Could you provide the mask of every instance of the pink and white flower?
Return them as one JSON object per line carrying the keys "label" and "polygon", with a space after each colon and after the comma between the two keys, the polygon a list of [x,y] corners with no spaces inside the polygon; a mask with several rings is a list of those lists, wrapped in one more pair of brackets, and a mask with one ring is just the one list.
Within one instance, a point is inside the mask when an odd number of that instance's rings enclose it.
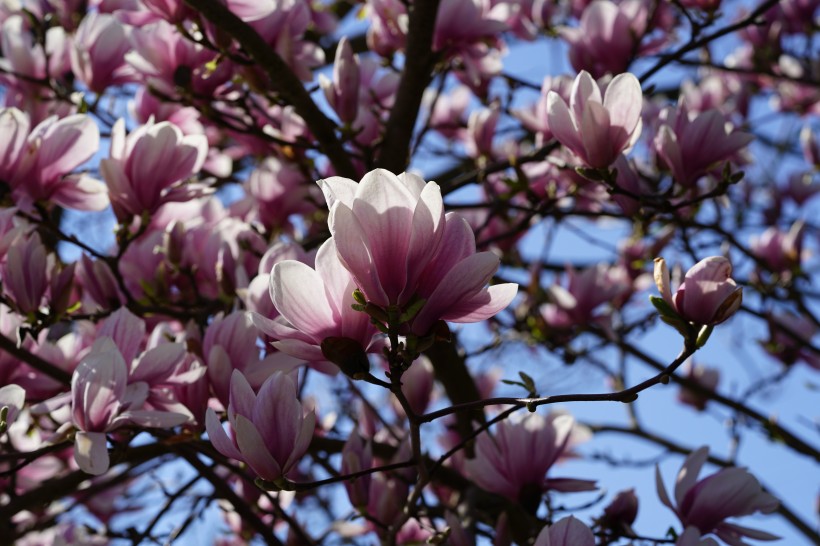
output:
{"label": "pink and white flower", "polygon": [[312,439],[316,418],[313,410],[306,410],[298,399],[295,380],[279,371],[268,378],[256,394],[242,374],[236,369],[232,375],[230,389],[230,401],[227,412],[231,430],[231,437],[226,434],[215,412],[209,408],[206,414],[206,426],[209,437],[215,448],[225,456],[244,462],[260,477],[266,481],[275,482],[285,477],[305,453]]}
{"label": "pink and white flower", "polygon": [[183,135],[182,131],[170,122],[162,122],[154,124],[151,120],[126,136],[124,119],[119,119],[112,129],[110,157],[100,161],[100,170],[108,187],[112,206],[118,218],[124,219],[131,215],[155,212],[163,203],[188,200],[204,193],[200,185],[183,185],[179,183],[199,172],[205,160],[208,149],[207,138],[203,135]]}
{"label": "pink and white flower", "polygon": [[426,335],[438,320],[457,322],[476,322],[494,315],[508,305],[517,292],[517,284],[507,284],[485,287],[499,266],[499,259],[490,252],[476,253],[474,235],[466,220],[454,213],[445,215],[440,189],[435,182],[425,182],[418,176],[406,173],[397,176],[380,169],[369,173],[358,183],[338,176],[319,181],[330,209],[329,225],[341,263],[350,273],[368,302],[386,309],[390,306],[407,307],[412,301],[424,300],[424,304],[409,326],[413,334]]}
{"label": "pink and white flower", "polygon": [[568,454],[572,446],[586,436],[585,430],[577,427],[572,416],[564,414],[554,414],[546,418],[537,413],[531,413],[518,420],[505,420],[498,424],[493,435],[485,432],[477,437],[475,458],[466,461],[465,468],[467,475],[483,488],[530,507],[537,506],[543,493],[549,489],[568,492],[595,490],[595,481],[567,478],[547,478],[546,474],[559,459]]}
{"label": "pink and white flower", "polygon": [[582,71],[575,79],[570,95],[569,108],[561,96],[553,91],[548,92],[548,118],[549,128],[556,139],[570,150],[589,168],[609,168],[621,153],[632,147],[640,135],[641,127],[642,92],[638,79],[630,73],[619,74],[607,86],[603,95],[600,87],[588,72]]}
{"label": "pink and white flower", "polygon": [[713,256],[700,261],[687,272],[683,281],[673,296],[671,289],[670,274],[663,258],[656,258],[654,274],[655,282],[665,302],[683,319],[697,325],[716,325],[726,320],[739,309],[742,299],[742,287],[738,287],[731,277],[732,266],[725,257]]}
{"label": "pink and white flower", "polygon": [[743,544],[742,539],[746,537],[761,540],[776,540],[780,537],[768,533],[726,522],[726,518],[748,515],[756,512],[771,513],[778,507],[778,500],[771,495],[763,491],[758,480],[744,468],[732,467],[725,468],[698,481],[698,476],[708,457],[709,451],[708,447],[704,446],[690,454],[686,459],[677,477],[674,493],[674,504],[668,495],[660,474],[660,469],[656,466],[656,482],[658,494],[661,502],[674,511],[685,527],[693,526],[702,534],[713,533],[729,544]]}

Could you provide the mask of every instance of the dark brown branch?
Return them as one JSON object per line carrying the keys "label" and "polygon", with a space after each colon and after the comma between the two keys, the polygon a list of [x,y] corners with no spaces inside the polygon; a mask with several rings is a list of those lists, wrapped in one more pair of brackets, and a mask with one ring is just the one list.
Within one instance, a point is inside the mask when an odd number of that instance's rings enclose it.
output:
{"label": "dark brown branch", "polygon": [[407,41],[404,66],[395,101],[386,125],[384,138],[377,162],[378,166],[396,173],[404,171],[408,167],[411,140],[424,92],[431,80],[436,57],[432,50],[432,45],[439,0],[416,0],[409,8],[409,17]]}
{"label": "dark brown branch", "polygon": [[517,407],[526,407],[532,411],[538,406],[557,403],[590,401],[610,401],[626,403],[630,403],[637,399],[639,393],[657,384],[666,384],[677,368],[681,365],[697,350],[694,344],[690,344],[667,366],[658,367],[658,374],[632,387],[611,393],[575,394],[558,395],[534,398],[524,398],[504,397],[487,399],[456,405],[426,414],[420,417],[420,422],[429,422],[451,414],[478,409],[493,405],[511,405]]}
{"label": "dark brown branch", "polygon": [[18,346],[15,342],[1,334],[0,335],[0,350],[1,350],[24,362],[36,370],[66,385],[70,384],[71,374],[40,357]]}

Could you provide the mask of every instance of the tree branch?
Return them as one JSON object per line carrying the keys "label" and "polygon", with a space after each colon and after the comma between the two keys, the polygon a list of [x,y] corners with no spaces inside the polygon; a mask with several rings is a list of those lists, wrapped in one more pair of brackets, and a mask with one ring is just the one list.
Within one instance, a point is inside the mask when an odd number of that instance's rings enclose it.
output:
{"label": "tree branch", "polygon": [[409,164],[410,143],[420,107],[424,91],[432,79],[432,70],[437,57],[432,50],[432,45],[439,0],[417,0],[409,6],[409,18],[404,67],[398,89],[395,102],[386,125],[384,138],[377,162],[378,166],[396,173],[404,171]]}
{"label": "tree branch", "polygon": [[349,155],[336,135],[335,131],[336,125],[321,112],[301,82],[285,62],[264,40],[252,27],[243,21],[222,4],[214,0],[185,0],[186,3],[236,40],[265,72],[276,92],[303,118],[320,145],[321,151],[327,155],[338,175],[354,178],[358,175],[350,160]]}

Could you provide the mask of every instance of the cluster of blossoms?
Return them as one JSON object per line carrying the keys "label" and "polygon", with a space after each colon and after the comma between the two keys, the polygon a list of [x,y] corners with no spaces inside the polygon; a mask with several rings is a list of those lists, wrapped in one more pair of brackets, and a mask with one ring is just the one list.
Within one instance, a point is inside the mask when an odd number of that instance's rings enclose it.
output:
{"label": "cluster of blossoms", "polygon": [[[221,499],[220,545],[340,542],[398,544],[589,546],[642,541],[697,546],[776,540],[775,534],[740,526],[729,518],[776,511],[785,484],[772,482],[770,493],[745,469],[696,449],[684,461],[671,498],[657,469],[658,501],[641,499],[643,515],[668,507],[681,524],[665,537],[643,537],[635,488],[607,498],[606,479],[561,466],[585,455],[594,430],[625,432],[683,454],[686,441],[651,431],[638,404],[629,407],[629,431],[614,422],[541,409],[557,400],[635,402],[638,391],[678,382],[678,398],[696,420],[721,405],[737,413],[732,441],[761,429],[799,457],[820,455],[801,435],[746,404],[770,382],[789,388],[820,367],[814,280],[818,228],[807,205],[820,192],[819,69],[811,36],[817,29],[818,0],[767,1],[745,16],[719,0],[438,0],[184,0],[0,1],[0,538],[22,544],[105,544],[119,540],[169,542]],[[737,398],[730,370],[692,363],[713,332],[742,308],[762,326],[757,353],[781,366]],[[526,41],[565,52],[573,73],[521,78],[504,59]],[[133,526],[124,517],[147,484],[164,496],[160,512]],[[644,347],[658,317],[681,334],[683,350],[673,361],[666,347]],[[566,363],[597,371],[607,389],[576,390]],[[564,493],[588,504],[595,517],[562,516]],[[162,528],[172,510],[190,500],[190,516],[169,535]],[[688,72],[678,89],[655,75],[674,63]],[[174,491],[164,476],[184,465],[198,474]],[[695,265],[685,273],[657,257],[679,250]],[[771,135],[762,110],[783,121],[784,137]],[[727,57],[711,44],[730,29],[734,38]],[[637,384],[632,368],[639,361],[657,373]],[[815,540],[811,526],[790,515],[797,532]],[[642,297],[654,279],[658,291],[648,312]],[[698,480],[707,459],[723,468]],[[760,167],[777,150],[777,173]]]}

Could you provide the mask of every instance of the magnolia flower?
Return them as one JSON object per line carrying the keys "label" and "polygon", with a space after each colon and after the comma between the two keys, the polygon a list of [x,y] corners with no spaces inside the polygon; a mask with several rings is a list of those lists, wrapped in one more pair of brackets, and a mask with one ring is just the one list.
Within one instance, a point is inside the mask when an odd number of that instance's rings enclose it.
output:
{"label": "magnolia flower", "polygon": [[534,546],[595,546],[595,537],[590,528],[574,517],[570,516],[560,520],[553,525],[544,527],[535,540]]}
{"label": "magnolia flower", "polygon": [[659,467],[656,466],[656,482],[659,498],[666,506],[673,510],[685,527],[693,526],[702,534],[713,533],[729,544],[741,544],[743,536],[760,540],[776,540],[780,537],[761,531],[725,522],[726,518],[751,514],[755,512],[770,513],[778,507],[777,499],[763,491],[758,480],[743,468],[727,467],[697,482],[697,478],[708,457],[709,449],[705,446],[690,454],[686,459],[677,477],[675,489],[675,504],[670,500],[662,480]]}
{"label": "magnolia flower", "polygon": [[0,179],[11,185],[13,198],[19,207],[28,209],[35,201],[50,200],[65,207],[81,210],[102,210],[109,204],[104,186],[86,174],[69,174],[93,156],[99,148],[99,130],[91,117],[79,114],[59,119],[55,116],[49,117],[32,129],[29,114],[14,108],[0,108]]}
{"label": "magnolia flower", "polygon": [[702,538],[700,531],[695,526],[688,526],[679,537],[674,546],[719,546],[718,542],[711,538]]}
{"label": "magnolia flower", "polygon": [[548,325],[557,328],[570,328],[574,326],[585,326],[596,320],[600,320],[603,316],[598,310],[603,303],[610,303],[616,308],[632,290],[632,280],[623,266],[600,263],[578,272],[571,266],[567,266],[567,287],[565,288],[559,284],[552,284],[547,290],[553,302],[541,307],[541,313]]}
{"label": "magnolia flower", "polygon": [[[129,370],[124,356],[111,337],[103,336],[97,339],[87,356],[80,362],[73,374],[71,384],[71,400],[72,422],[78,431],[75,435],[74,458],[80,468],[89,474],[100,475],[108,470],[110,462],[106,446],[107,442],[106,434],[130,423],[148,427],[158,427],[165,428],[179,425],[189,420],[191,414],[185,414],[141,409],[149,394],[149,385],[142,381],[128,383]],[[162,365],[163,360],[144,364],[152,368]],[[128,355],[132,350],[126,349]],[[145,360],[149,352],[141,360]]]}
{"label": "magnolia flower", "polygon": [[738,287],[731,277],[732,267],[725,257],[713,256],[700,261],[687,272],[683,282],[673,296],[670,285],[669,271],[663,258],[655,258],[654,280],[664,301],[683,320],[699,325],[716,325],[726,320],[740,308],[742,297],[742,287]]}
{"label": "magnolia flower", "polygon": [[319,83],[328,102],[337,114],[343,123],[352,123],[356,118],[359,105],[359,94],[360,74],[358,58],[353,53],[351,45],[346,37],[342,37],[337,46],[334,64],[332,81],[322,74],[319,75]]}
{"label": "magnolia flower", "polygon": [[231,428],[231,438],[227,435],[213,409],[209,408],[206,415],[206,426],[209,438],[216,449],[225,456],[244,462],[261,478],[270,482],[280,481],[297,464],[311,442],[316,418],[313,410],[306,411],[297,397],[296,383],[291,377],[280,372],[276,372],[268,378],[256,394],[240,371],[235,370],[231,378],[230,402],[227,411],[228,418]]}
{"label": "magnolia flower", "polygon": [[601,89],[589,73],[583,70],[576,78],[571,91],[569,108],[561,96],[551,90],[548,95],[548,118],[549,128],[557,140],[572,151],[588,167],[604,169],[610,166],[620,154],[632,146],[640,136],[641,126],[642,93],[640,83],[634,75],[627,73],[616,76],[607,86],[602,98]]}
{"label": "magnolia flower", "polygon": [[[359,432],[354,430],[350,435],[343,448],[342,453],[341,471],[343,476],[370,469],[373,463],[372,442],[363,438]],[[367,474],[352,480],[345,480],[344,485],[351,503],[355,507],[365,509],[369,501],[371,475]]]}
{"label": "magnolia flower", "polygon": [[508,305],[517,292],[517,284],[507,284],[485,287],[499,266],[499,258],[489,252],[476,253],[474,235],[466,220],[454,213],[445,215],[439,186],[408,173],[396,176],[386,170],[378,169],[367,174],[359,184],[338,176],[319,181],[330,209],[329,225],[341,263],[350,273],[368,302],[385,309],[393,305],[403,310],[421,301],[421,308],[409,324],[409,330],[418,335],[426,335],[438,320],[457,322],[476,322],[494,315]]}
{"label": "magnolia flower", "polygon": [[[328,239],[317,252],[315,270],[306,264],[295,260],[285,260],[275,264],[270,276],[270,297],[280,316],[272,320],[257,313],[253,313],[253,321],[264,333],[277,340],[272,345],[282,352],[305,361],[318,364],[332,362],[349,375],[353,376],[370,370],[366,352],[380,353],[382,345],[373,336],[378,333],[367,314],[353,310],[351,305],[355,303],[352,296],[355,286],[350,275],[343,267],[337,255],[334,239]],[[330,369],[319,367],[329,374]]]}
{"label": "magnolia flower", "polygon": [[46,247],[42,244],[39,233],[35,232],[30,235],[18,237],[8,250],[5,261],[0,268],[3,290],[14,302],[21,313],[27,314],[39,311],[49,286],[49,279],[55,271],[54,255],[48,253]]}
{"label": "magnolia flower", "polygon": [[111,14],[90,12],[82,20],[76,32],[71,50],[70,49],[72,68],[77,77],[92,91],[99,94],[104,92],[109,85],[126,83],[132,76],[134,71],[125,62],[124,56],[131,48],[124,25]]}
{"label": "magnolia flower", "polygon": [[15,420],[25,403],[26,393],[24,389],[18,385],[14,384],[11,384],[0,387],[0,435],[1,437],[8,428]]}
{"label": "magnolia flower", "polygon": [[595,481],[565,478],[546,478],[547,471],[584,435],[583,429],[576,428],[574,418],[569,415],[552,415],[546,418],[536,413],[531,413],[520,419],[503,421],[496,427],[494,435],[484,432],[477,437],[475,458],[465,461],[465,472],[482,488],[521,503],[526,507],[537,507],[543,492],[549,489],[568,492],[595,490]]}
{"label": "magnolia flower", "polygon": [[661,112],[660,117],[662,123],[653,142],[654,149],[665,164],[678,184],[689,187],[718,163],[730,159],[753,140],[753,135],[734,130],[720,111],[712,110],[701,113],[690,113],[685,103],[681,102],[677,107],[668,107]]}
{"label": "magnolia flower", "polygon": [[629,65],[646,30],[649,13],[648,4],[639,0],[632,0],[616,3],[606,0],[596,0],[588,5],[581,16],[579,26],[575,28],[564,27],[559,29],[560,36],[569,43],[569,60],[575,70],[589,70],[596,77],[623,72]]}
{"label": "magnolia flower", "polygon": [[610,504],[605,508],[602,517],[597,521],[600,525],[613,531],[618,534],[634,534],[630,528],[637,516],[639,503],[634,489],[630,489],[619,492]]}
{"label": "magnolia flower", "polygon": [[122,219],[145,212],[154,213],[163,203],[188,200],[200,193],[200,187],[192,185],[180,186],[181,182],[199,171],[204,163],[208,149],[207,138],[203,135],[184,135],[179,128],[169,122],[149,122],[126,136],[124,119],[119,119],[112,129],[110,158],[100,160],[100,170],[108,187],[112,206],[118,218]]}
{"label": "magnolia flower", "polygon": [[781,311],[773,313],[768,317],[769,335],[769,340],[764,343],[764,349],[775,358],[788,366],[793,364],[800,359],[816,370],[820,370],[820,354],[813,349],[812,338],[818,333],[818,328],[810,318],[804,316]]}
{"label": "magnolia flower", "polygon": [[794,270],[800,266],[805,226],[804,221],[800,220],[792,225],[787,233],[774,226],[768,228],[758,237],[752,240],[751,247],[752,252],[765,263],[772,272],[777,273],[789,278]]}

